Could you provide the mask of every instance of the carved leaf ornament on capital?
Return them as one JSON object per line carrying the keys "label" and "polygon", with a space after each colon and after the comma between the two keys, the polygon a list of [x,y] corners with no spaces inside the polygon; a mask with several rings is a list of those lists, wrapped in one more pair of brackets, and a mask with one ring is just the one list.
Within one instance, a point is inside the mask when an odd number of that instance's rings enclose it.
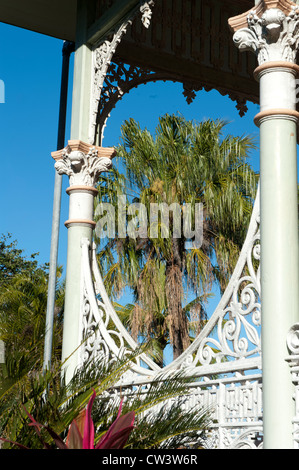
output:
{"label": "carved leaf ornament on capital", "polygon": [[115,150],[112,148],[106,148],[90,146],[80,141],[69,141],[68,145],[62,150],[51,154],[56,161],[55,166],[56,171],[61,175],[66,174],[69,178],[70,186],[79,185],[90,187],[94,187],[101,173],[109,170],[112,166],[111,160],[115,154]]}
{"label": "carved leaf ornament on capital", "polygon": [[[189,402],[185,405],[192,407],[192,400],[202,400],[203,404],[214,404],[216,412],[214,421],[219,420],[218,438],[222,437],[223,445],[230,448],[234,445],[232,439],[236,440],[236,446],[244,447],[246,432],[251,434],[250,442],[254,441],[254,435],[261,430],[262,409],[261,390],[261,348],[260,333],[261,321],[260,288],[260,267],[259,193],[256,200],[247,235],[241,254],[228,286],[218,306],[202,331],[185,352],[165,368],[163,372],[170,373],[179,370],[190,376],[197,377],[194,392],[190,391]],[[259,65],[269,61],[286,61],[295,63],[298,46],[299,8],[288,0],[263,0],[252,10],[230,20],[230,26],[234,33],[234,42],[240,50],[250,50],[256,53]],[[81,293],[82,339],[91,338],[82,348],[81,355],[82,361],[89,360],[94,356],[117,357],[128,354],[138,347],[120,321],[108,297],[97,265],[95,249],[90,258],[90,245],[82,240],[83,289]],[[92,139],[92,143],[83,148],[69,146],[62,151],[55,165],[58,172],[69,176],[71,185],[93,186],[101,172],[111,168],[111,157],[100,154]],[[149,382],[160,373],[160,369],[145,353],[121,379],[121,385],[128,387]],[[111,41],[104,41],[95,55],[98,65],[95,76],[96,87],[102,88],[106,71],[116,47],[130,20],[128,19],[118,30]],[[289,341],[289,347],[298,353],[298,327]],[[141,10],[146,26],[150,20],[149,9]],[[232,434],[232,429],[241,434],[239,441]]]}
{"label": "carved leaf ornament on capital", "polygon": [[230,29],[234,32],[233,40],[236,46],[242,51],[253,51],[257,56],[259,66],[266,62],[279,61],[285,61],[295,63],[297,51],[299,43],[299,6],[288,0],[281,0],[277,1],[271,0],[262,0],[255,8],[243,14],[229,20]]}

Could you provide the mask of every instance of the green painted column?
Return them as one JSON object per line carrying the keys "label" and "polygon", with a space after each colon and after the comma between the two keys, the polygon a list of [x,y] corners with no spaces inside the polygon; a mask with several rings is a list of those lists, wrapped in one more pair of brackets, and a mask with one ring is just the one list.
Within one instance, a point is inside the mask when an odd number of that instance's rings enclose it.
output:
{"label": "green painted column", "polygon": [[63,368],[65,372],[66,382],[69,382],[75,371],[81,362],[80,352],[81,334],[80,307],[81,284],[82,280],[81,273],[81,241],[83,236],[91,241],[92,237],[92,226],[87,224],[85,226],[81,223],[75,223],[68,226],[68,247],[66,273],[66,283],[64,313],[63,335],[62,358]]}
{"label": "green painted column", "polygon": [[270,117],[260,123],[261,221],[261,281],[262,303],[262,350],[263,386],[264,448],[293,448],[292,434],[293,428],[292,421],[295,415],[295,406],[293,398],[294,390],[291,378],[289,365],[286,361],[288,354],[286,340],[288,331],[298,320],[298,307],[299,303],[298,292],[299,279],[298,272],[298,214],[297,191],[296,134],[296,122],[286,117]]}
{"label": "green painted column", "polygon": [[265,449],[290,449],[294,447],[293,436],[293,421],[295,414],[294,391],[289,366],[286,360],[288,353],[286,340],[289,329],[299,320],[298,208],[297,193],[297,125],[299,115],[296,111],[296,79],[299,69],[295,64],[299,40],[296,24],[299,19],[299,12],[295,4],[289,1],[287,6],[283,0],[277,2],[277,8],[270,8],[274,4],[269,0],[265,0],[257,5],[256,9],[234,18],[229,21],[234,34],[234,42],[241,51],[250,50],[256,53],[259,65],[255,71],[255,77],[260,83],[260,111],[254,121],[260,129],[260,188],[261,266],[262,345],[263,401],[263,417],[264,439],[263,445]]}
{"label": "green painted column", "polygon": [[106,149],[88,144],[89,137],[91,110],[92,76],[92,60],[93,54],[87,40],[88,16],[89,0],[78,0],[77,9],[77,28],[75,48],[71,129],[71,138],[65,148],[51,154],[56,161],[55,167],[60,175],[64,174],[69,177],[70,185],[67,191],[69,198],[69,219],[65,222],[68,232],[68,241],[66,275],[63,336],[62,357],[65,376],[67,382],[71,379],[77,367],[81,364],[81,360],[79,347],[82,341],[82,313],[80,308],[82,297],[81,240],[88,239],[91,243],[95,226],[93,218],[94,198],[97,193],[95,186],[100,173],[111,167],[111,159],[114,154],[114,149]]}
{"label": "green painted column", "polygon": [[[77,221],[65,223],[68,230],[67,247],[67,256],[64,313],[62,361],[64,365],[66,381],[70,380],[80,361],[78,348],[80,340],[80,296],[81,274],[81,240],[83,236],[91,241],[94,226],[92,218],[92,211],[93,197],[91,197],[90,207],[86,206],[76,216]],[[92,66],[92,52],[86,41],[88,6],[86,0],[78,0],[77,7],[77,27],[75,48],[72,103],[71,132],[71,140],[74,144],[69,147],[66,151],[56,152],[51,155],[57,160],[63,158],[66,164],[72,171],[76,170],[72,168],[69,159],[72,152],[81,151],[81,157],[85,159],[89,149],[81,146],[75,145],[75,141],[82,142],[88,142],[88,135],[90,108],[91,78]],[[70,208],[69,221],[72,220],[73,191],[67,191],[70,198]],[[59,173],[68,175],[68,171],[60,168]],[[89,222],[84,222],[84,219],[89,220]]]}
{"label": "green painted column", "polygon": [[88,142],[89,127],[92,84],[92,50],[87,41],[88,17],[88,0],[78,0],[77,7],[77,25],[75,49],[73,87],[72,107],[71,128],[71,140],[80,140],[84,142]]}
{"label": "green painted column", "polygon": [[70,185],[67,191],[69,198],[69,218],[65,223],[68,230],[68,242],[65,295],[62,354],[63,369],[65,373],[66,383],[70,380],[78,366],[82,365],[82,352],[79,346],[82,344],[83,318],[81,307],[83,296],[83,289],[82,252],[81,243],[83,239],[88,239],[91,243],[94,229],[96,224],[93,219],[94,211],[94,197],[98,194],[95,185],[101,172],[106,171],[111,168],[111,160],[115,153],[113,148],[96,147],[77,140],[70,140],[66,148],[51,154],[56,161],[55,166],[58,173],[69,177]]}

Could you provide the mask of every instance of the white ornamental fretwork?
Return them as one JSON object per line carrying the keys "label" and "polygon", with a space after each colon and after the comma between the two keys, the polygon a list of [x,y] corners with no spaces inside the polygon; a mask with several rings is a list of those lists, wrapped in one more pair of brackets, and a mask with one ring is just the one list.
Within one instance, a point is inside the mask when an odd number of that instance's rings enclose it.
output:
{"label": "white ornamental fretwork", "polygon": [[258,190],[249,228],[236,268],[224,294],[218,306],[205,327],[192,344],[170,367],[178,367],[184,370],[189,370],[193,373],[218,370],[227,366],[232,368],[232,360],[249,365],[250,359],[255,366],[260,361],[261,345],[260,331],[261,327],[260,278],[260,245],[259,212],[259,190]]}
{"label": "white ornamental fretwork", "polygon": [[[250,368],[257,369],[261,367],[260,361],[261,345],[260,331],[261,323],[260,280],[260,269],[259,265],[260,257],[259,204],[259,190],[258,193],[246,239],[233,275],[218,306],[202,331],[187,350],[178,358],[164,369],[168,371],[181,369],[193,375],[198,375],[218,373],[230,370],[242,371]],[[128,346],[133,351],[137,346],[121,323],[108,297],[95,260],[93,266],[93,276],[95,280],[95,291],[102,299],[106,314],[109,312],[110,318],[120,334],[117,343],[122,336]],[[89,279],[85,286],[90,286],[89,300],[93,297],[92,279],[88,266],[88,256],[86,252],[86,262],[87,266],[85,270]],[[111,337],[111,331],[106,331],[108,345],[113,349],[116,343]],[[148,362],[151,369],[155,369],[152,361]],[[95,303],[94,313],[98,308]]]}
{"label": "white ornamental fretwork", "polygon": [[149,82],[163,81],[180,82],[183,84],[183,93],[188,104],[192,103],[196,96],[196,92],[201,90],[210,91],[215,88],[223,96],[227,95],[232,101],[236,101],[236,106],[241,117],[245,114],[248,109],[246,105],[247,98],[243,95],[239,93],[229,91],[224,88],[212,86],[207,83],[185,81],[183,77],[176,73],[161,71],[156,71],[131,64],[127,64],[121,61],[119,57],[114,57],[107,69],[100,96],[97,102],[97,111],[95,124],[97,127],[98,143],[101,144],[103,137],[104,128],[112,110],[123,97],[127,93],[133,88]]}
{"label": "white ornamental fretwork", "polygon": [[[81,326],[80,330],[82,335],[80,342],[82,342],[81,350],[80,354],[82,362],[88,361],[94,358],[103,358],[107,359],[116,358],[123,358],[127,356],[132,356],[132,352],[139,347],[126,331],[113,308],[104,286],[96,261],[95,246],[93,247],[91,256],[94,269],[91,271],[90,256],[90,244],[88,239],[82,239],[81,243],[82,251],[82,271],[83,277],[81,297]],[[159,367],[154,364],[152,360],[143,353],[133,359],[131,370],[126,373],[122,380],[134,377],[141,374],[150,375],[158,371]],[[147,368],[140,367],[141,361],[149,367]]]}
{"label": "white ornamental fretwork", "polygon": [[140,1],[141,5],[140,6],[140,11],[142,15],[141,19],[144,26],[144,27],[149,28],[152,16],[152,8],[154,4],[154,1],[152,0],[145,2],[141,0]]}
{"label": "white ornamental fretwork", "polygon": [[93,78],[91,104],[91,118],[89,143],[94,145],[96,136],[96,120],[100,99],[104,81],[107,73],[108,67],[119,43],[120,43],[122,36],[126,33],[128,26],[133,22],[128,19],[127,21],[123,22],[119,28],[111,35],[112,39],[104,41],[95,48],[93,55]]}
{"label": "white ornamental fretwork", "polygon": [[[184,405],[186,409],[196,406],[212,408],[214,422],[206,442],[207,448],[256,448],[262,446],[262,386],[260,344],[260,325],[261,321],[260,298],[260,276],[259,267],[260,249],[259,226],[259,192],[258,190],[254,208],[245,242],[233,275],[224,295],[214,313],[202,331],[189,348],[178,358],[162,370],[164,374],[181,373],[194,379]],[[90,254],[90,241],[84,238],[81,243],[82,249],[82,269],[81,314],[82,349],[80,354],[82,362],[98,358],[111,358],[131,356],[132,351],[138,350],[138,346],[121,322],[107,294],[98,264],[94,245]],[[162,371],[145,352],[130,363],[130,367],[120,380],[119,385],[133,392],[138,386],[148,384],[158,376]]]}
{"label": "white ornamental fretwork", "polygon": [[148,28],[150,24],[152,13],[152,8],[154,4],[154,0],[151,0],[147,2],[141,0],[138,8],[129,13],[122,23],[115,28],[114,30],[109,32],[109,35],[96,46],[93,53],[93,78],[91,98],[91,115],[90,120],[89,143],[93,145],[96,139],[97,116],[102,89],[109,65],[115,53],[118,46],[138,12],[142,14],[141,19],[144,26]]}
{"label": "white ornamental fretwork", "polygon": [[[299,8],[294,3],[290,2],[292,5],[288,14],[287,14],[279,8],[267,8],[262,15],[260,9],[256,8],[247,14],[247,27],[236,30],[233,39],[236,46],[242,51],[253,51],[257,56],[259,65],[271,61],[286,61],[295,63],[297,51],[299,43]],[[265,0],[264,3],[268,7],[269,0]],[[281,0],[281,7],[283,8],[285,2]]]}
{"label": "white ornamental fretwork", "polygon": [[289,352],[289,356],[285,359],[289,363],[290,369],[290,378],[294,386],[294,390],[295,412],[293,422],[293,428],[294,448],[299,450],[299,323],[295,323],[290,329],[287,335],[286,342]]}

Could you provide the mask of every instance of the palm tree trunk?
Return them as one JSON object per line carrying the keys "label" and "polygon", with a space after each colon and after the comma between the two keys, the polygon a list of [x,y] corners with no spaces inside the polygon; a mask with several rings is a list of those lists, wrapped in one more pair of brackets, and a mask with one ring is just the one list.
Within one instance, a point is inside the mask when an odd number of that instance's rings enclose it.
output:
{"label": "palm tree trunk", "polygon": [[182,240],[178,239],[172,239],[172,260],[167,262],[166,271],[166,294],[168,309],[168,319],[170,335],[170,340],[173,347],[173,358],[175,359],[180,356],[190,343],[187,319],[183,311],[182,303],[183,293],[183,267],[181,249]]}

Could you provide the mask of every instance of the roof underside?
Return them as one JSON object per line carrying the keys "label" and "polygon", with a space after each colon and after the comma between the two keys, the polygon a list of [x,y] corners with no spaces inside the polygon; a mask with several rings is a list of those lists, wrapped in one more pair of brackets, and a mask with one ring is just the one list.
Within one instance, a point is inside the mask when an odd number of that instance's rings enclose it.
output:
{"label": "roof underside", "polygon": [[[0,22],[6,23],[12,25],[68,41],[75,41],[76,35],[76,24],[77,0],[0,0]],[[254,5],[254,0],[221,0],[224,6],[233,4],[237,6],[238,13],[242,13]],[[100,4],[99,11],[103,11],[113,5],[115,11],[116,8],[123,5],[124,0],[92,0],[90,4],[95,3]],[[134,0],[128,0],[128,3],[134,3]]]}
{"label": "roof underside", "polygon": [[77,0],[0,0],[0,21],[12,25],[61,39],[71,41],[75,41],[76,29],[76,22]]}
{"label": "roof underside", "polygon": [[[254,6],[255,0],[155,0],[152,20],[149,28],[143,28],[139,14],[118,45],[115,53],[122,62],[159,73],[163,79],[183,82],[186,90],[207,89],[215,88],[222,94],[227,94],[238,101],[238,106],[242,107],[246,100],[258,102],[258,84],[253,78],[253,71],[256,66],[254,54],[245,53],[240,54],[232,41],[232,36],[228,26],[228,18],[240,14]],[[61,39],[76,42],[77,8],[86,17],[87,23],[86,38],[92,47],[127,16],[139,4],[139,0],[86,0],[86,10],[82,8],[83,0],[0,0],[0,21]]]}

